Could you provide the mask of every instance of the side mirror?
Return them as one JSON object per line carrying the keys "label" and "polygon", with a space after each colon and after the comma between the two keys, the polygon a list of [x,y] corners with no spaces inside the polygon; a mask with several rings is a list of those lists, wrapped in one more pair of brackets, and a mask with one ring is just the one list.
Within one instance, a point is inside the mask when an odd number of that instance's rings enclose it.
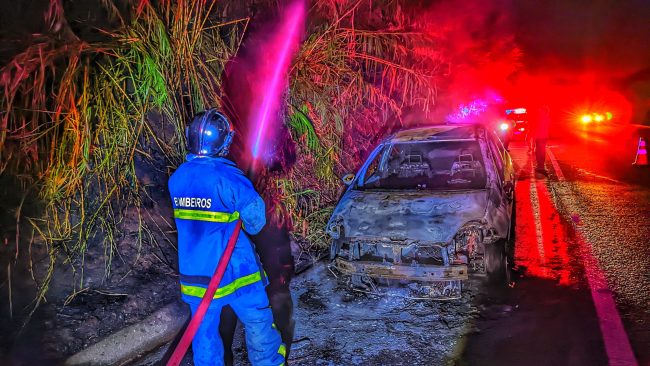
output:
{"label": "side mirror", "polygon": [[354,180],[355,178],[355,174],[349,173],[348,173],[341,178],[343,182],[346,186],[350,186]]}

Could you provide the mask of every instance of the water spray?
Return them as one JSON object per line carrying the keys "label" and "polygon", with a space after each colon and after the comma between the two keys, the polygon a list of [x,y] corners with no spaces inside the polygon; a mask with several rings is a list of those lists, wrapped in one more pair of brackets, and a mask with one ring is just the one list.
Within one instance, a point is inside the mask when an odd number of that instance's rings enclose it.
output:
{"label": "water spray", "polygon": [[262,143],[263,137],[266,136],[266,131],[269,126],[269,120],[273,118],[274,114],[278,109],[281,94],[284,89],[284,83],[290,64],[292,54],[297,48],[300,37],[300,33],[304,27],[305,9],[303,0],[298,0],[288,7],[281,16],[281,19],[288,19],[279,30],[279,47],[277,50],[277,58],[272,62],[270,79],[262,80],[264,93],[263,99],[257,112],[252,114],[256,120],[257,128],[254,132],[254,140],[252,150],[253,161],[251,167],[253,171],[260,156],[260,152],[263,148]]}

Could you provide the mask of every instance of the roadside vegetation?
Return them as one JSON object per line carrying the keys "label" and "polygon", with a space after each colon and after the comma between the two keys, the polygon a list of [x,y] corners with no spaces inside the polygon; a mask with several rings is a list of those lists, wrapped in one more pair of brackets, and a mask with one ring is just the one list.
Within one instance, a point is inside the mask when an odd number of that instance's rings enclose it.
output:
{"label": "roadside vegetation", "polygon": [[[274,10],[276,2],[263,0],[203,2],[167,1],[98,1],[106,21],[99,27],[93,24],[94,38],[79,36],[70,25],[64,0],[51,0],[44,19],[50,31],[29,38],[0,69],[1,106],[4,113],[0,115],[0,174],[18,182],[22,197],[37,196],[40,209],[27,216],[21,209],[23,198],[11,212],[16,224],[16,251],[31,251],[33,245],[47,250],[49,261],[46,271],[33,277],[39,288],[36,306],[44,300],[57,266],[71,266],[75,272],[74,292],[84,291],[84,257],[90,246],[104,250],[105,275],[109,277],[125,212],[136,212],[140,230],[132,245],[140,248],[144,240],[155,240],[154,231],[170,235],[152,221],[152,213],[145,203],[151,193],[137,168],[141,162],[167,175],[182,162],[184,151],[184,127],[194,113],[205,108],[222,105],[222,80],[227,61],[235,57],[245,41],[252,17],[242,10],[254,6]],[[268,186],[279,189],[281,201],[293,218],[295,234],[306,250],[322,250],[327,245],[323,229],[341,189],[340,175],[355,171],[379,138],[401,126],[404,114],[415,109],[426,115],[437,102],[439,85],[448,77],[449,65],[438,45],[443,42],[441,34],[419,26],[400,1],[317,0],[310,3],[307,30],[289,73],[289,90],[283,97],[284,122],[297,146],[297,162],[288,173],[267,180]]]}
{"label": "roadside vegetation", "polygon": [[142,223],[140,232],[133,245],[140,246],[143,238],[150,231],[141,204],[147,193],[136,174],[135,160],[164,157],[154,165],[171,168],[180,163],[183,155],[182,132],[188,116],[208,105],[218,104],[219,77],[227,60],[235,53],[247,20],[213,24],[208,19],[212,9],[199,2],[192,6],[181,6],[182,2],[164,2],[156,8],[146,3],[133,4],[127,18],[109,1],[103,3],[117,26],[114,30],[105,30],[103,40],[91,43],[77,37],[68,24],[61,0],[51,0],[45,21],[51,25],[51,33],[37,36],[0,71],[3,111],[0,140],[3,173],[20,177],[26,194],[37,194],[44,208],[38,216],[26,218],[35,230],[37,244],[48,248],[50,262],[44,277],[37,279],[39,290],[37,304],[43,300],[57,265],[70,265],[78,272],[75,290],[84,289],[84,257],[91,242],[102,246],[106,256],[106,276],[110,275],[111,262],[115,255],[115,241],[122,215],[128,207],[135,207]]}

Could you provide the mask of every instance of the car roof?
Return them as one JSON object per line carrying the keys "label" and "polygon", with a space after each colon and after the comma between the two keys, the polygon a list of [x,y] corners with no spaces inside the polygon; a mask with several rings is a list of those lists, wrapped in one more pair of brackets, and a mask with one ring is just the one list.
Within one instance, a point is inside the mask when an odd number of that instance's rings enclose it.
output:
{"label": "car roof", "polygon": [[426,141],[473,140],[480,136],[484,136],[485,130],[483,126],[476,124],[448,124],[444,125],[439,125],[401,130],[388,138],[388,142],[395,143],[413,142]]}

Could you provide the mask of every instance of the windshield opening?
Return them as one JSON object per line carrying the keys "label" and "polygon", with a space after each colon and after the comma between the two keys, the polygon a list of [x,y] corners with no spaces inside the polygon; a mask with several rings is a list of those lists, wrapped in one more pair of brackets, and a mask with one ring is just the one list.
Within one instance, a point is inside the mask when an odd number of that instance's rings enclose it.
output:
{"label": "windshield opening", "polygon": [[376,157],[366,171],[359,189],[371,190],[375,189],[406,190],[443,190],[482,189],[486,187],[487,180],[482,156],[479,144],[475,139],[466,141],[439,141],[408,143],[398,143],[386,146]]}

